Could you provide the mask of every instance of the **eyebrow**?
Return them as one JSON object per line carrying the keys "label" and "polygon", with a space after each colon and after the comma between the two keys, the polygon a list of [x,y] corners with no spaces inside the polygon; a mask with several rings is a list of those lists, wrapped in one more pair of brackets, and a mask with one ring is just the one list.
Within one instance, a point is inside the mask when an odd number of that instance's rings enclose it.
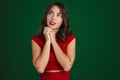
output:
{"label": "eyebrow", "polygon": [[[60,12],[56,13],[58,14],[62,14],[61,10]],[[54,11],[50,9],[51,10],[47,11],[49,12],[49,11],[54,12]]]}

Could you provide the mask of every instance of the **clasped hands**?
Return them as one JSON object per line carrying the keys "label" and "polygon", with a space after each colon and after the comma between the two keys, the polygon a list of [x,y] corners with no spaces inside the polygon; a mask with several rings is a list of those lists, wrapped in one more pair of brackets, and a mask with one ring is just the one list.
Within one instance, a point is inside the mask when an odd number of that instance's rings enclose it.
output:
{"label": "clasped hands", "polygon": [[56,37],[57,30],[53,30],[52,28],[48,27],[44,27],[44,29],[43,33],[46,41],[47,41],[51,43],[55,42],[56,40],[55,36]]}

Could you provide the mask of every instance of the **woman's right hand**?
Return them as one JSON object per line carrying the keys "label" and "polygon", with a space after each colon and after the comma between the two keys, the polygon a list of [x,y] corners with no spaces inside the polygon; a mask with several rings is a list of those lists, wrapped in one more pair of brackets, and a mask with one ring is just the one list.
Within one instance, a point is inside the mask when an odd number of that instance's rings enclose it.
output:
{"label": "woman's right hand", "polygon": [[48,27],[44,27],[44,29],[43,33],[46,41],[50,41],[50,31],[52,31],[52,29]]}

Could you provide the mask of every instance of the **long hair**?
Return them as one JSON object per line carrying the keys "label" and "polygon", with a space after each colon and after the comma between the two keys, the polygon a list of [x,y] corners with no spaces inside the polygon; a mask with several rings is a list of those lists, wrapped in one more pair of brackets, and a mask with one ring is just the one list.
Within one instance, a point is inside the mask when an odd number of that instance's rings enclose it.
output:
{"label": "long hair", "polygon": [[56,35],[56,36],[60,41],[64,42],[68,36],[69,35],[72,33],[71,28],[70,30],[69,19],[68,12],[66,7],[62,4],[58,2],[54,2],[56,3],[53,3],[47,7],[47,8],[43,17],[41,21],[41,28],[38,34],[37,34],[40,38],[44,39],[44,35],[43,34],[44,27],[48,26],[47,25],[47,15],[50,9],[54,6],[58,6],[62,14],[62,17],[63,21],[61,26],[60,26],[59,30]]}

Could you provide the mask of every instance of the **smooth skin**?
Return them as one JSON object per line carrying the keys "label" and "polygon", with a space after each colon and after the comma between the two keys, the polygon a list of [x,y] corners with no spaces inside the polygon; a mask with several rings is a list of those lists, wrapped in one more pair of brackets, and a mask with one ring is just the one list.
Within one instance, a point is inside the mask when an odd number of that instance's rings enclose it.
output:
{"label": "smooth skin", "polygon": [[[59,7],[55,6],[53,6],[48,13],[47,18],[47,23],[48,27],[44,27],[44,31],[43,32],[45,39],[45,44],[42,50],[41,47],[33,40],[31,40],[32,46],[32,52],[33,64],[36,69],[39,73],[44,73],[46,67],[49,59],[50,53],[50,45],[52,45],[55,55],[57,59],[57,60],[62,67],[63,67],[64,71],[69,71],[71,68],[73,64],[75,58],[75,54],[76,40],[75,38],[69,43],[67,47],[67,51],[66,54],[64,53],[56,41],[56,36],[55,38],[57,31],[58,33],[59,28],[61,25],[63,20],[62,19],[62,13],[61,15]],[[48,70],[45,72],[59,72],[62,70]],[[54,21],[57,24],[53,25],[52,24],[51,26],[50,21]]]}

